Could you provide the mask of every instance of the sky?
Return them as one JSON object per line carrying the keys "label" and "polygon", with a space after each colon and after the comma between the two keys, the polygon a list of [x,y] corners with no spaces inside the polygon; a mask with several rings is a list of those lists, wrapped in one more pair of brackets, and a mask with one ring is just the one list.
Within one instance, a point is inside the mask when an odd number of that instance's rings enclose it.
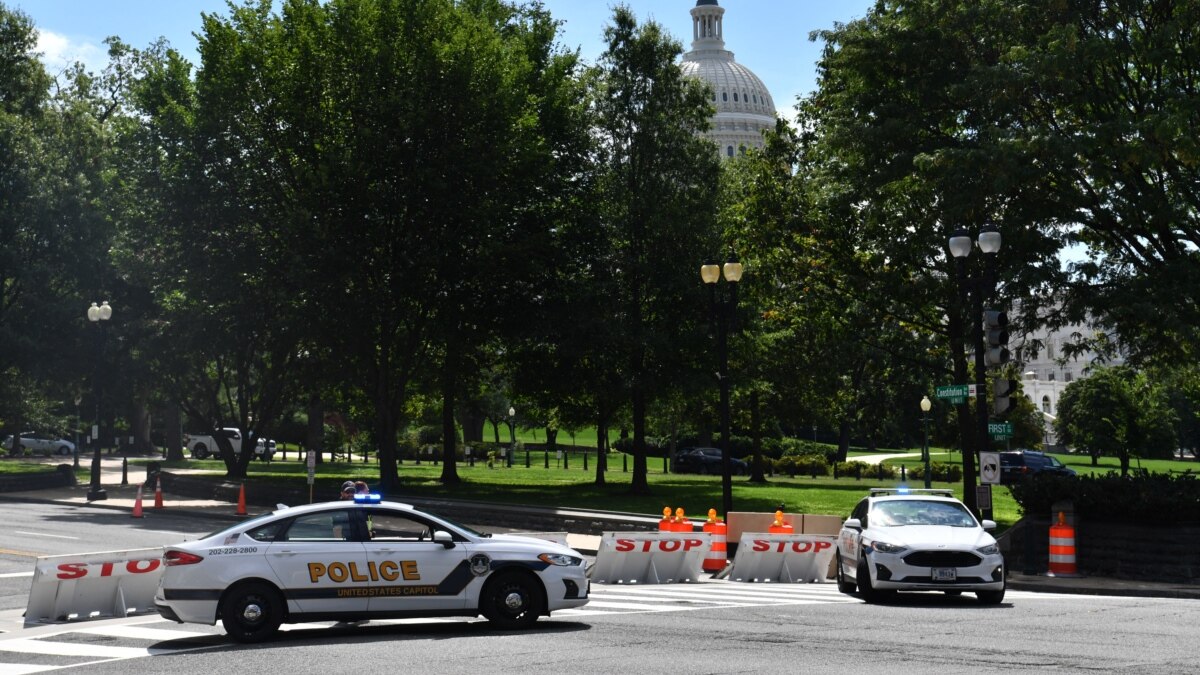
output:
{"label": "sky", "polygon": [[[81,61],[94,70],[101,70],[107,59],[103,39],[115,35],[134,47],[143,48],[162,36],[191,62],[197,63],[195,31],[199,30],[201,12],[227,14],[226,0],[0,0],[6,6],[18,9],[31,17],[39,32],[39,50],[53,73],[72,61]],[[726,48],[734,53],[735,60],[753,71],[767,86],[780,113],[791,119],[796,98],[816,89],[816,65],[823,45],[809,41],[809,33],[863,17],[875,0],[719,0],[725,9],[724,28]],[[603,51],[602,30],[611,18],[615,0],[542,0],[553,16],[563,22],[559,39],[568,50],[578,48],[584,60],[594,64]],[[695,0],[625,0],[640,22],[657,21],[689,51],[692,34],[690,11]]]}

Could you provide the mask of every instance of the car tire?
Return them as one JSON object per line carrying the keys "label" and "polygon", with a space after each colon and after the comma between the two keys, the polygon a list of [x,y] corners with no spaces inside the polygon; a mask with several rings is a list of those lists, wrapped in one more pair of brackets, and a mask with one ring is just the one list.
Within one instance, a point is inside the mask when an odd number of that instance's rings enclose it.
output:
{"label": "car tire", "polygon": [[867,603],[881,603],[888,597],[887,593],[874,588],[870,578],[867,558],[865,554],[860,556],[857,568],[856,581],[857,583],[859,596]]}
{"label": "car tire", "polygon": [[545,602],[541,586],[537,579],[527,572],[516,570],[504,570],[493,574],[481,592],[480,611],[484,617],[496,627],[503,630],[512,630],[530,628],[544,611]]}
{"label": "car tire", "polygon": [[223,627],[232,639],[240,643],[254,643],[263,641],[272,636],[282,623],[285,608],[283,598],[275,588],[263,583],[247,583],[232,588],[227,591],[220,604],[220,615]]}
{"label": "car tire", "polygon": [[56,451],[58,455],[62,456],[66,456],[71,454],[71,449],[67,446],[63,445],[58,447]]}
{"label": "car tire", "polygon": [[206,459],[209,455],[207,448],[204,444],[197,444],[192,450],[191,454],[194,459]]}
{"label": "car tire", "polygon": [[836,555],[836,575],[837,587],[839,591],[844,594],[854,594],[857,588],[857,583],[846,579],[843,567],[843,561],[839,551]]}
{"label": "car tire", "polygon": [[994,591],[977,591],[976,594],[978,600],[981,604],[988,605],[998,605],[1002,603],[1005,596],[1006,588],[1006,583],[1005,586],[998,590]]}

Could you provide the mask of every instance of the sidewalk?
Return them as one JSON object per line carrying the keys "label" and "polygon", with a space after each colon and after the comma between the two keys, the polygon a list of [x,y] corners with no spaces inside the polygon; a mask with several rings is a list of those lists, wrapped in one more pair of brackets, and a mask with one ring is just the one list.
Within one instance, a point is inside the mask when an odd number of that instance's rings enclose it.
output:
{"label": "sidewalk", "polygon": [[[1008,589],[1048,593],[1200,599],[1200,585],[1138,581],[1086,576],[1071,578],[1025,574],[1009,570]],[[145,472],[139,468],[136,473],[130,469],[127,485],[121,485],[121,458],[105,457],[102,463],[101,482],[108,499],[89,503],[86,498],[90,487],[86,482],[64,488],[0,493],[1,501],[51,503],[119,510],[132,512],[136,500],[138,485]],[[206,519],[215,522],[237,522],[246,518],[237,514],[237,503],[208,499],[196,499],[163,492],[164,512]],[[567,532],[567,543],[585,555],[595,556],[600,544],[600,536]],[[143,495],[143,512],[148,519],[156,514],[154,485],[146,485]],[[257,505],[248,505],[247,510],[250,516],[266,513],[272,509]],[[478,524],[490,531],[518,531],[511,528],[488,527],[485,522]]]}

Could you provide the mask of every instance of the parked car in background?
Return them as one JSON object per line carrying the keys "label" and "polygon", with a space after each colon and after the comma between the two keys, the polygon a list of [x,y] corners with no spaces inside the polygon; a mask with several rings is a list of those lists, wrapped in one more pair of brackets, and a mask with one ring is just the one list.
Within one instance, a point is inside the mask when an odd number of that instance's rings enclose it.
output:
{"label": "parked car in background", "polygon": [[22,455],[27,452],[40,455],[59,455],[63,456],[74,454],[75,444],[71,441],[59,438],[55,435],[44,434],[33,432],[25,432],[20,435],[20,446],[24,451],[12,452],[14,439],[12,435],[7,436],[1,443],[6,450],[15,455]]}
{"label": "parked car in background", "polygon": [[[185,447],[194,459],[205,459],[219,454],[219,450],[214,436],[187,434],[184,438]],[[260,437],[257,441],[254,453],[254,458],[259,460],[270,461],[275,453],[277,446],[275,440]],[[234,454],[241,453],[242,443],[242,437],[240,431],[236,428],[222,428],[216,432],[229,438]]]}
{"label": "parked car in background", "polygon": [[[673,471],[677,473],[722,474],[722,450],[718,448],[706,447],[681,449],[676,455],[673,466]],[[731,471],[734,475],[745,475],[748,471],[748,464],[739,458],[730,457]]]}
{"label": "parked car in background", "polygon": [[1000,479],[1002,484],[1010,484],[1019,482],[1025,476],[1043,473],[1047,473],[1073,477],[1077,475],[1075,471],[1064,465],[1055,457],[1041,452],[1025,449],[1020,450],[1000,452]]}

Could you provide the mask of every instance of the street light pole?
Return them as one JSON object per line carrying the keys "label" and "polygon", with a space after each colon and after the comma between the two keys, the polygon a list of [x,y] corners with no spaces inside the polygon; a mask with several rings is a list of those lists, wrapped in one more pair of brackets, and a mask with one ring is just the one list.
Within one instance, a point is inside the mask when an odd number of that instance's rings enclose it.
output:
{"label": "street light pole", "polygon": [[[515,408],[510,406],[508,410],[510,433],[510,448],[508,454],[507,466],[511,469],[516,448],[515,441]],[[528,465],[528,455],[527,457],[527,467]]]}
{"label": "street light pole", "polygon": [[975,448],[970,452],[964,452],[964,501],[971,510],[978,513],[978,501],[974,493],[976,464],[976,455],[988,447],[988,413],[986,391],[986,369],[983,318],[985,296],[990,296],[992,283],[991,272],[994,259],[1002,244],[1001,234],[994,225],[988,224],[981,229],[977,244],[984,256],[982,271],[966,279],[966,261],[975,243],[964,229],[957,230],[949,239],[949,247],[953,256],[957,259],[960,278],[960,290],[969,289],[972,300],[971,341],[973,345],[976,393]]}
{"label": "street light pole", "polygon": [[[722,461],[722,505],[726,518],[733,509],[732,490],[732,469],[730,441],[730,382],[728,360],[728,335],[737,306],[737,285],[743,274],[743,265],[735,259],[730,259],[721,267],[715,264],[706,264],[701,266],[701,279],[710,289],[710,314],[716,318],[718,333],[718,371]],[[719,302],[717,298],[717,283],[721,275],[727,283],[727,292],[723,294]]]}
{"label": "street light pole", "polygon": [[924,487],[927,489],[931,488],[931,467],[928,434],[928,414],[931,408],[931,402],[928,396],[924,396],[920,403],[920,408],[922,412],[924,435],[922,454],[924,465]]}
{"label": "street light pole", "polygon": [[96,414],[96,423],[93,441],[93,455],[90,472],[90,488],[86,498],[88,502],[108,499],[107,495],[101,484],[100,472],[101,464],[100,430],[101,424],[101,385],[100,376],[104,347],[105,328],[106,322],[112,317],[112,308],[106,300],[99,306],[94,302],[87,310],[86,315],[89,321],[98,326],[99,332],[97,338],[97,353],[94,365],[93,379]]}

